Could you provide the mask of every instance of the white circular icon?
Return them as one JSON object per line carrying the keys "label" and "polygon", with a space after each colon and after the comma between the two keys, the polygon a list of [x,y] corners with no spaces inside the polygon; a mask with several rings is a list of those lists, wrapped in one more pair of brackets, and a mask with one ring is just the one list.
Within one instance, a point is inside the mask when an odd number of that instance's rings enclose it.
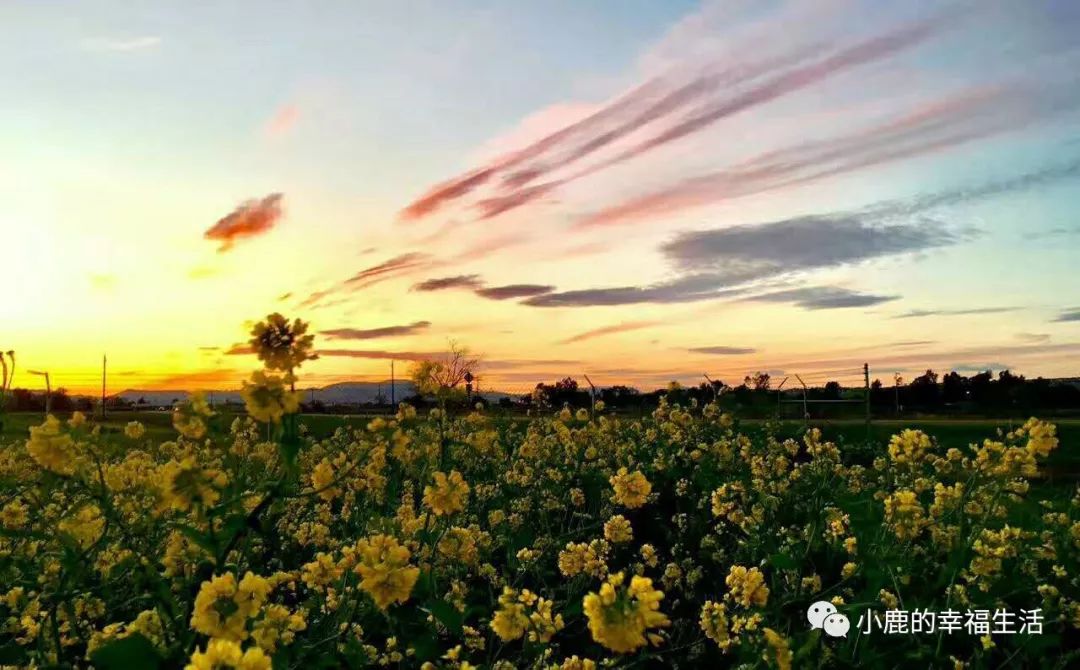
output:
{"label": "white circular icon", "polygon": [[837,612],[837,608],[831,603],[827,601],[819,601],[812,604],[807,611],[807,617],[812,629],[816,629],[821,628],[826,617]]}
{"label": "white circular icon", "polygon": [[827,616],[822,624],[826,634],[832,637],[846,637],[850,627],[850,621],[844,614],[834,613]]}

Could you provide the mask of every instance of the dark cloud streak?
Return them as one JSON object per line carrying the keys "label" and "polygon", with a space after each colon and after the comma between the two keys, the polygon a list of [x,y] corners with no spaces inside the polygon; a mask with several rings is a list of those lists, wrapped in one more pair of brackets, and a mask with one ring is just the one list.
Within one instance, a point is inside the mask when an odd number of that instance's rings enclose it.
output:
{"label": "dark cloud streak", "polygon": [[978,315],[1002,313],[1017,311],[1020,307],[985,307],[981,308],[939,309],[916,309],[896,315],[892,318],[900,319],[907,318],[919,318],[931,316],[961,316]]}
{"label": "dark cloud streak", "polygon": [[703,347],[696,347],[688,348],[687,351],[691,353],[695,353],[715,355],[745,355],[758,352],[755,348],[724,346],[705,346]]}
{"label": "dark cloud streak", "polygon": [[745,298],[750,301],[777,302],[790,303],[808,310],[836,309],[873,306],[881,303],[899,299],[899,295],[879,295],[863,293],[844,288],[827,286],[811,286],[765,293]]}
{"label": "dark cloud streak", "polygon": [[367,329],[344,328],[324,330],[319,333],[331,339],[367,340],[388,337],[405,336],[415,334],[427,330],[432,324],[428,321],[418,321],[411,324]]}
{"label": "dark cloud streak", "polygon": [[413,285],[412,290],[423,292],[430,292],[455,289],[475,289],[484,285],[478,274],[473,274],[469,275],[461,275],[429,279]]}
{"label": "dark cloud streak", "polygon": [[482,297],[494,300],[502,300],[532,297],[552,292],[556,287],[549,285],[525,284],[511,284],[500,286],[477,289],[476,294]]}

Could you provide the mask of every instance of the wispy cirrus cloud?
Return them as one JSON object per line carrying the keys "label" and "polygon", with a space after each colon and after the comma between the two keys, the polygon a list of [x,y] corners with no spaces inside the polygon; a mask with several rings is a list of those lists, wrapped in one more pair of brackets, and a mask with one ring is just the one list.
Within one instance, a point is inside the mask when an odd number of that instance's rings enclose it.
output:
{"label": "wispy cirrus cloud", "polygon": [[910,224],[878,225],[857,213],[802,217],[755,225],[739,225],[715,229],[682,233],[663,245],[660,250],[677,267],[684,271],[715,272],[719,277],[739,281],[749,278],[758,279],[794,271],[841,265],[878,257],[918,251],[953,244],[965,233],[950,232],[939,224],[929,221]]}
{"label": "wispy cirrus cloud", "polygon": [[429,267],[433,260],[430,255],[418,252],[408,252],[394,257],[383,262],[363,269],[345,281],[344,285],[354,290],[366,287],[396,277],[408,274],[420,268]]}
{"label": "wispy cirrus cloud", "polygon": [[527,284],[511,284],[477,289],[475,293],[482,297],[494,300],[502,300],[532,297],[545,294],[552,291],[556,288],[551,285]]}
{"label": "wispy cirrus cloud", "polygon": [[750,301],[790,303],[807,310],[838,309],[871,306],[899,299],[899,295],[882,295],[870,294],[840,287],[828,286],[810,286],[762,293],[745,298]]}
{"label": "wispy cirrus cloud", "polygon": [[162,43],[162,38],[158,36],[146,35],[145,36],[125,37],[121,38],[115,37],[96,37],[83,39],[80,44],[84,50],[102,52],[128,52],[156,48]]}
{"label": "wispy cirrus cloud", "polygon": [[1004,313],[1016,311],[1020,309],[1019,307],[1007,306],[999,306],[997,307],[984,307],[968,308],[946,309],[915,309],[895,315],[893,318],[899,319],[910,318],[919,318],[933,316],[966,316]]}
{"label": "wispy cirrus cloud", "polygon": [[559,367],[582,366],[582,361],[574,359],[495,359],[493,360],[482,360],[478,366],[485,371],[516,370],[525,368],[548,367]]}
{"label": "wispy cirrus cloud", "polygon": [[1075,106],[1079,100],[1075,94],[1053,90],[1038,92],[1030,87],[1016,84],[978,87],[924,103],[887,121],[831,138],[812,141],[767,152],[720,171],[691,177],[682,181],[601,209],[580,219],[579,226],[605,225],[651,218],[719,201],[787,188],[821,179],[938,151],[1006,132],[1016,131],[1032,121]]}
{"label": "wispy cirrus cloud", "polygon": [[330,348],[317,350],[317,354],[322,357],[356,358],[380,360],[402,360],[417,361],[438,359],[446,354],[438,352],[395,351],[385,350],[359,350]]}
{"label": "wispy cirrus cloud", "polygon": [[757,349],[753,348],[717,345],[713,346],[692,347],[687,349],[688,352],[695,353],[726,356],[731,355],[744,355],[756,353]]}
{"label": "wispy cirrus cloud", "polygon": [[1050,334],[1044,333],[1030,333],[1022,332],[1020,333],[1016,333],[1014,337],[1019,340],[1031,343],[1044,343],[1049,342],[1051,338]]}
{"label": "wispy cirrus cloud", "polygon": [[994,346],[990,345],[945,349],[929,352],[922,351],[911,353],[892,353],[887,351],[868,357],[866,353],[848,356],[844,355],[827,358],[817,358],[809,357],[780,362],[780,366],[789,369],[815,370],[845,368],[855,369],[868,359],[872,370],[894,368],[908,365],[922,369],[929,365],[948,367],[957,361],[1006,360],[1017,362],[1027,359],[1052,355],[1075,355],[1080,352],[1080,342],[1054,344],[1049,343]]}
{"label": "wispy cirrus cloud", "polygon": [[1080,225],[1071,227],[1059,226],[1043,231],[1038,231],[1027,233],[1023,236],[1030,240],[1076,236],[1080,236]]}
{"label": "wispy cirrus cloud", "polygon": [[408,324],[367,329],[345,328],[322,330],[320,334],[331,339],[364,340],[413,335],[427,330],[431,325],[430,321],[423,320]]}
{"label": "wispy cirrus cloud", "polygon": [[276,109],[263,126],[263,134],[267,137],[273,139],[281,138],[289,134],[294,128],[300,119],[301,114],[298,105],[291,104],[285,104]]}
{"label": "wispy cirrus cloud", "polygon": [[956,363],[949,366],[950,370],[960,373],[979,373],[988,371],[1009,369],[1011,366],[1005,363],[997,362],[988,362],[983,364],[963,363]]}
{"label": "wispy cirrus cloud", "polygon": [[328,287],[314,291],[297,305],[302,308],[325,307],[340,303],[342,299],[334,300],[327,300],[338,296],[358,291],[392,279],[408,276],[420,270],[432,268],[441,264],[429,254],[418,252],[406,252],[379,263],[364,268],[348,278]]}
{"label": "wispy cirrus cloud", "polygon": [[241,204],[232,212],[219,220],[204,233],[204,238],[222,243],[218,250],[221,254],[231,249],[238,240],[263,235],[273,228],[283,215],[282,207],[283,193],[273,193],[261,199],[249,200]]}
{"label": "wispy cirrus cloud", "polygon": [[673,280],[642,286],[622,286],[593,288],[552,292],[526,299],[522,303],[536,307],[571,307],[614,306],[636,304],[672,304],[739,296],[746,294],[750,290],[746,287],[734,288],[723,288],[726,280],[710,274],[684,276]]}
{"label": "wispy cirrus cloud", "polygon": [[[751,287],[761,282],[777,280],[788,274],[852,265],[876,259],[916,253],[956,244],[978,237],[980,231],[966,226],[947,226],[939,222],[939,211],[946,207],[1026,191],[1080,176],[1080,160],[1071,160],[1003,179],[901,199],[889,200],[851,211],[793,217],[757,224],[743,224],[679,233],[660,247],[661,254],[681,274],[673,279],[646,286],[616,286],[551,292],[525,301],[529,306],[557,307],[690,302],[752,294]],[[844,295],[841,288],[828,295],[816,286],[817,296],[803,295],[799,306],[812,309],[838,308],[876,304],[899,296]],[[775,299],[800,297],[798,293],[774,293]],[[919,309],[906,316],[929,316]]]}
{"label": "wispy cirrus cloud", "polygon": [[412,290],[423,292],[429,292],[456,289],[476,289],[483,286],[483,282],[479,275],[473,274],[467,275],[460,275],[428,279],[413,285]]}
{"label": "wispy cirrus cloud", "polygon": [[586,331],[559,341],[559,344],[563,345],[576,343],[601,337],[614,334],[639,330],[656,326],[662,323],[658,321],[635,321],[631,322],[625,322],[613,325]]}
{"label": "wispy cirrus cloud", "polygon": [[[589,116],[558,129],[528,145],[435,186],[401,210],[402,220],[418,220],[491,184],[495,192],[472,203],[482,219],[491,218],[530,203],[574,181],[653,152],[672,143],[695,136],[724,119],[811,86],[853,68],[878,61],[915,46],[954,23],[956,15],[942,15],[890,29],[872,37],[833,47],[828,39],[794,45],[786,52],[748,59],[745,54],[759,51],[750,49],[730,60],[704,62],[694,59],[646,81],[610,102]],[[629,145],[567,176],[540,181],[555,171],[562,170],[621,140],[629,140]],[[644,139],[633,139],[648,129],[653,130]],[[671,121],[665,127],[652,128],[663,121]]]}
{"label": "wispy cirrus cloud", "polygon": [[549,285],[529,284],[511,284],[495,286],[487,286],[481,276],[476,274],[468,274],[434,278],[428,279],[413,285],[412,291],[429,292],[448,290],[469,290],[481,297],[493,300],[504,300],[538,296],[553,291],[554,287]]}

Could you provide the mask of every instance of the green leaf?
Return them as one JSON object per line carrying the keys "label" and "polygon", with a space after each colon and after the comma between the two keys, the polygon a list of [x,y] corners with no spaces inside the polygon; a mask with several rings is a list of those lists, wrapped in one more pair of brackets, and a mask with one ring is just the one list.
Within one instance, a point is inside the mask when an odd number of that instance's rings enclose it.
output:
{"label": "green leaf", "polygon": [[410,641],[415,653],[415,659],[421,662],[433,659],[439,657],[439,647],[437,641],[431,632],[416,636]]}
{"label": "green leaf", "polygon": [[821,629],[814,629],[807,637],[806,641],[799,647],[794,656],[794,660],[799,660],[806,657],[808,655],[817,647],[821,636]]}
{"label": "green leaf", "polygon": [[460,635],[463,628],[463,618],[461,613],[451,604],[441,600],[430,601],[425,608],[454,635]]}
{"label": "green leaf", "polygon": [[212,555],[216,553],[216,548],[213,542],[207,535],[192,527],[181,523],[177,523],[176,527],[183,535],[205,550]]}
{"label": "green leaf", "polygon": [[346,664],[350,670],[358,670],[369,665],[369,660],[368,655],[362,644],[354,638],[350,638],[345,644],[345,648],[342,654]]}
{"label": "green leaf", "polygon": [[5,665],[20,666],[24,664],[27,658],[25,650],[21,646],[14,642],[10,642],[0,647],[0,665]]}
{"label": "green leaf", "polygon": [[123,670],[132,668],[149,669],[155,669],[160,667],[162,659],[153,646],[145,637],[137,633],[121,639],[116,640],[103,646],[92,654],[91,659],[95,667],[101,670]]}
{"label": "green leaf", "polygon": [[777,553],[770,556],[769,561],[776,568],[784,570],[790,570],[795,569],[799,566],[793,557],[783,553]]}

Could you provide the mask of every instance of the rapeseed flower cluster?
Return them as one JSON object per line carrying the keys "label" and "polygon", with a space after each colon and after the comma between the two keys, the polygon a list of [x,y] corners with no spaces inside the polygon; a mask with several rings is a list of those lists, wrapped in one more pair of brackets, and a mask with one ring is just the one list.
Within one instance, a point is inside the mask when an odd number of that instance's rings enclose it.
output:
{"label": "rapeseed flower cluster", "polygon": [[[747,429],[718,403],[677,402],[683,391],[675,387],[651,414],[626,416],[603,409],[541,408],[528,417],[510,417],[441,399],[433,412],[402,404],[395,414],[354,420],[300,416],[294,374],[314,351],[307,325],[272,315],[253,331],[251,346],[266,366],[245,389],[246,411],[234,414],[194,394],[175,408],[168,437],[152,415],[106,427],[83,415],[52,416],[17,440],[0,443],[0,654],[15,667],[101,667],[110,656],[132,653],[131,667],[265,670],[270,668],[367,667],[581,670],[603,667],[891,667],[898,657],[960,667],[1036,666],[1061,651],[1080,626],[1080,491],[1036,478],[1063,445],[1054,425],[1034,419],[964,447],[909,429],[880,444],[840,443],[823,430],[766,424]],[[1047,637],[957,635],[937,637],[877,636],[872,645],[819,640],[800,615],[815,600],[828,600],[855,622],[866,609],[1041,609]]]}

